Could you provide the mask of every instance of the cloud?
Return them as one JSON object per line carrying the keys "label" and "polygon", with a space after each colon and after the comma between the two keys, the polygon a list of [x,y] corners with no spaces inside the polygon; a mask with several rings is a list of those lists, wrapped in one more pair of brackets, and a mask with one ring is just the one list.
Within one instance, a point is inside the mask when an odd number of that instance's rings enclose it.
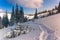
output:
{"label": "cloud", "polygon": [[34,8],[40,8],[42,6],[43,0],[9,0],[9,2],[16,3],[19,5],[24,6],[22,7]]}
{"label": "cloud", "polygon": [[4,10],[2,9],[0,9],[0,12],[4,12]]}

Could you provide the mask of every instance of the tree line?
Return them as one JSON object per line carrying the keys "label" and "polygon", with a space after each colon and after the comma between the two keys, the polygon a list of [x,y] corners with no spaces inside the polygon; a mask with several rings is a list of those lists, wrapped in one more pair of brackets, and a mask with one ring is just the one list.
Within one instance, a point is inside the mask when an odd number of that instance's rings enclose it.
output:
{"label": "tree line", "polygon": [[45,17],[44,14],[41,18],[47,17],[53,15],[60,13],[60,1],[58,6],[54,6],[56,7],[51,10],[46,10],[42,12],[37,13],[39,14],[43,14],[48,12],[48,13]]}

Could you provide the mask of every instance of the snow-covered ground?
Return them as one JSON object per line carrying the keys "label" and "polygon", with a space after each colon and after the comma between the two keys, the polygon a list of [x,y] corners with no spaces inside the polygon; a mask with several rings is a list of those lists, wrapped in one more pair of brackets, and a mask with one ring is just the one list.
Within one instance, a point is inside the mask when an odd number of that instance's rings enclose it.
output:
{"label": "snow-covered ground", "polygon": [[31,31],[25,34],[20,34],[22,35],[17,36],[14,38],[6,38],[7,32],[11,32],[11,27],[13,29],[17,27],[16,23],[14,26],[10,27],[10,26],[7,28],[0,29],[0,40],[60,40],[59,38],[60,32],[60,24],[59,26],[60,22],[59,19],[60,21],[60,14],[57,14],[55,15],[43,18],[35,19],[35,20],[24,23],[20,24],[24,26],[23,27],[29,26],[30,28],[31,26]]}
{"label": "snow-covered ground", "polygon": [[6,33],[11,31],[11,29],[9,28],[13,28],[17,26],[16,24],[15,26],[6,28],[0,30],[0,40],[56,40],[57,39],[54,34],[54,31],[51,29],[42,24],[41,20],[39,19],[35,19],[37,20],[27,22],[22,24],[24,26],[30,26],[32,29],[29,33],[25,34],[23,34],[14,38],[10,38],[10,39],[5,37],[6,35],[5,36]]}
{"label": "snow-covered ground", "polygon": [[52,16],[51,16],[43,18],[42,17],[43,24],[47,26],[55,31],[55,35],[59,38],[60,38],[60,13]]}

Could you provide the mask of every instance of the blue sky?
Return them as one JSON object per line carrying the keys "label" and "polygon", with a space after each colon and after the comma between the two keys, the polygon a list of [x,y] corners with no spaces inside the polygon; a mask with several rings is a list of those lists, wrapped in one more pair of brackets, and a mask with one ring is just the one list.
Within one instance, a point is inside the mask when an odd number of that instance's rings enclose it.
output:
{"label": "blue sky", "polygon": [[[0,0],[0,9],[4,10],[8,10],[6,11],[11,12],[12,6],[15,6],[15,3],[18,3],[20,9],[20,6],[23,6],[24,8],[24,12],[25,14],[30,13],[28,14],[33,13],[35,12],[35,8],[38,8],[38,12],[48,9],[46,10],[51,9],[56,5],[58,5],[60,0],[37,0],[39,1],[35,0],[29,0],[21,2],[23,1],[21,0],[12,0],[14,1],[10,0]],[[34,3],[33,5],[34,1],[37,5],[37,7]],[[19,3],[19,1],[20,1],[20,2]],[[27,3],[26,4],[26,2],[27,2]],[[40,3],[40,4],[39,5],[39,3]],[[26,7],[26,5],[27,5],[27,6]]]}

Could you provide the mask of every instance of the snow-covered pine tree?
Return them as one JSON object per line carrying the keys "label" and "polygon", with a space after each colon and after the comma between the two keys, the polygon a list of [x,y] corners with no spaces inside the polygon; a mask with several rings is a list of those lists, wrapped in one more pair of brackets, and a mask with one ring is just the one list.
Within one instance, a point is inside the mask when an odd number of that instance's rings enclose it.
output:
{"label": "snow-covered pine tree", "polygon": [[16,3],[15,15],[15,22],[18,23],[18,5]]}
{"label": "snow-covered pine tree", "polygon": [[14,5],[12,8],[12,12],[10,21],[10,25],[13,25],[15,20],[14,8]]}
{"label": "snow-covered pine tree", "polygon": [[59,1],[58,9],[58,13],[60,13],[60,3]]}
{"label": "snow-covered pine tree", "polygon": [[24,22],[27,22],[28,21],[27,17],[24,17]]}
{"label": "snow-covered pine tree", "polygon": [[0,29],[2,29],[3,28],[1,16],[0,18]]}
{"label": "snow-covered pine tree", "polygon": [[49,12],[48,16],[52,15],[52,11],[51,10],[47,11]]}
{"label": "snow-covered pine tree", "polygon": [[7,10],[6,13],[3,17],[2,21],[3,27],[7,27],[9,23],[8,15],[7,14]]}
{"label": "snow-covered pine tree", "polygon": [[34,19],[35,19],[39,18],[37,16],[37,9],[36,7],[35,16],[34,14]]}
{"label": "snow-covered pine tree", "polygon": [[19,18],[20,23],[23,23],[24,21],[24,14],[23,7],[20,7],[20,20]]}

